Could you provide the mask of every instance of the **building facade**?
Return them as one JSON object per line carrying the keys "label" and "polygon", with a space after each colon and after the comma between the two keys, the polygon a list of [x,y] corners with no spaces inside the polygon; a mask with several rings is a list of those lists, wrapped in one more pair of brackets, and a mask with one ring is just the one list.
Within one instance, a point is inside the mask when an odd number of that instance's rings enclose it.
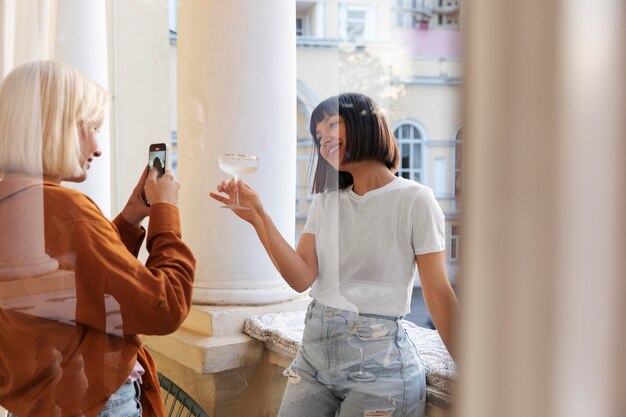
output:
{"label": "building facade", "polygon": [[402,161],[398,175],[417,181],[432,188],[446,216],[447,254],[448,272],[451,280],[455,282],[460,256],[460,225],[463,134],[461,115],[462,64],[460,26],[460,6],[458,1],[396,0],[359,0],[355,1],[319,0],[298,0],[296,4],[298,122],[297,145],[296,241],[301,233],[312,199],[308,168],[313,146],[308,124],[312,109],[322,100],[339,92],[356,91],[370,95],[384,108],[399,145]]}

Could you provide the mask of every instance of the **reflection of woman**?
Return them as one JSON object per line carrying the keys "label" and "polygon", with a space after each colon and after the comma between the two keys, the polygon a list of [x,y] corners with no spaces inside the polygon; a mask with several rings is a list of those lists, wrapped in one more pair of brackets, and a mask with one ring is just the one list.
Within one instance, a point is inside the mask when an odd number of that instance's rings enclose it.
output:
{"label": "reflection of woman", "polygon": [[163,165],[159,157],[155,157],[153,163],[153,167],[156,168],[156,169],[160,176],[161,174],[159,173],[163,172]]}
{"label": "reflection of woman", "polygon": [[[252,210],[234,210],[237,215],[252,224],[275,266],[289,285],[299,292],[312,287],[311,295],[314,299],[308,308],[302,347],[290,368],[284,372],[290,378],[278,416],[318,417],[323,416],[422,416],[425,408],[425,371],[399,319],[409,312],[415,270],[417,264],[427,305],[444,342],[450,347],[452,317],[457,303],[445,271],[444,216],[430,189],[415,182],[394,176],[400,158],[397,144],[378,105],[365,95],[350,93],[330,98],[318,105],[311,116],[310,129],[315,142],[317,161],[312,192],[317,193],[296,252],[287,244],[265,212],[257,194],[245,183],[225,180],[217,188],[228,196],[212,193],[212,198],[229,204],[238,188],[240,203]],[[364,370],[360,372],[362,350]]]}
{"label": "reflection of woman", "polygon": [[[0,301],[0,404],[17,416],[87,415],[140,416],[155,416],[164,415],[154,364],[136,334],[165,334],[175,331],[190,310],[195,261],[188,247],[181,241],[177,200],[179,185],[170,172],[157,180],[157,170],[144,172],[122,212],[113,222],[108,221],[93,202],[80,192],[62,186],[61,181],[81,182],[85,179],[91,162],[100,155],[96,135],[106,112],[109,97],[103,89],[70,67],[54,61],[39,61],[22,65],[10,73],[0,85],[0,217],[7,224],[38,194],[43,196],[44,231],[37,231],[44,235],[46,253],[58,261],[61,271],[72,279],[59,293],[38,296],[22,292],[8,293],[4,288]],[[145,266],[135,258],[145,234],[139,223],[149,214],[151,218],[147,235],[148,260]],[[0,252],[11,244],[11,232],[0,236]],[[142,187],[153,205],[148,209],[139,198]],[[24,280],[20,278],[7,288],[18,289]]]}

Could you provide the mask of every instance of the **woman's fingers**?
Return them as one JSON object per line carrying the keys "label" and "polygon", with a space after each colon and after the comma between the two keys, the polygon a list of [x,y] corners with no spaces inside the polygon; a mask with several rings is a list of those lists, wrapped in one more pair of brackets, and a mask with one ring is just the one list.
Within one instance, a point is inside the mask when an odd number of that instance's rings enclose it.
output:
{"label": "woman's fingers", "polygon": [[231,191],[237,191],[239,187],[238,183],[233,179],[229,179],[231,180],[225,179],[227,180],[223,180],[218,186],[217,189],[219,192],[223,192],[227,193]]}
{"label": "woman's fingers", "polygon": [[234,190],[234,184],[230,182],[234,180],[223,180],[218,187],[218,191],[223,192],[227,192],[233,190]]}
{"label": "woman's fingers", "polygon": [[227,204],[228,200],[228,198],[216,193],[210,192],[209,195],[214,199],[222,203]]}

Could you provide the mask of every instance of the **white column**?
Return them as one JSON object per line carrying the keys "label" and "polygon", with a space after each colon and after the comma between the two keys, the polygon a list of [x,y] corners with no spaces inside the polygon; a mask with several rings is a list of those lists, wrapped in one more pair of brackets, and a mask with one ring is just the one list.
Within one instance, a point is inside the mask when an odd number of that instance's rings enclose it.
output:
{"label": "white column", "polygon": [[[57,0],[56,39],[53,57],[57,60],[62,61],[80,70],[87,76],[105,88],[108,88],[108,73],[106,15],[105,0],[86,1],[82,0]],[[87,180],[80,184],[66,184],[82,191],[95,201],[106,216],[111,217],[111,153],[108,123],[105,123],[99,135],[99,145],[103,155],[92,164]]]}
{"label": "white column", "polygon": [[182,185],[180,204],[182,212],[184,240],[191,246],[198,261],[194,294],[196,302],[214,304],[264,304],[293,299],[297,294],[286,285],[269,260],[252,227],[207,196],[227,174],[220,171],[217,160],[220,153],[237,153],[254,154],[261,158],[257,173],[244,178],[261,194],[265,208],[289,243],[293,241],[295,230],[296,106],[295,3],[281,0],[252,1],[242,0],[217,1],[190,0],[179,3],[178,60],[179,174]]}

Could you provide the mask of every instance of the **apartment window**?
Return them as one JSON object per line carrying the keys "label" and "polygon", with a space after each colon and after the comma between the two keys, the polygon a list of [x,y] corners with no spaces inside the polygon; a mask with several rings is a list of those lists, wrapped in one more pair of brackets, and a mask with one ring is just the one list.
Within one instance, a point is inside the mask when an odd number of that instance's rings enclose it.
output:
{"label": "apartment window", "polygon": [[346,29],[347,39],[351,41],[355,41],[364,39],[365,35],[367,14],[365,10],[358,10],[351,9],[347,10]]}
{"label": "apartment window", "polygon": [[460,231],[460,226],[454,225],[451,226],[450,241],[450,261],[460,261],[461,236]]}
{"label": "apartment window", "polygon": [[423,139],[423,135],[416,125],[412,123],[405,123],[400,125],[394,130],[394,134],[397,140],[400,149],[401,165],[398,171],[399,176],[419,182],[422,180],[422,171]]}
{"label": "apartment window", "polygon": [[462,208],[462,192],[463,156],[463,129],[462,127],[457,130],[455,140],[455,188],[454,186],[456,208]]}
{"label": "apartment window", "polygon": [[303,36],[304,32],[303,28],[304,26],[303,18],[301,17],[296,17],[296,36]]}
{"label": "apartment window", "polygon": [[404,13],[399,12],[397,13],[396,14],[396,26],[399,27],[404,27],[405,15]]}

